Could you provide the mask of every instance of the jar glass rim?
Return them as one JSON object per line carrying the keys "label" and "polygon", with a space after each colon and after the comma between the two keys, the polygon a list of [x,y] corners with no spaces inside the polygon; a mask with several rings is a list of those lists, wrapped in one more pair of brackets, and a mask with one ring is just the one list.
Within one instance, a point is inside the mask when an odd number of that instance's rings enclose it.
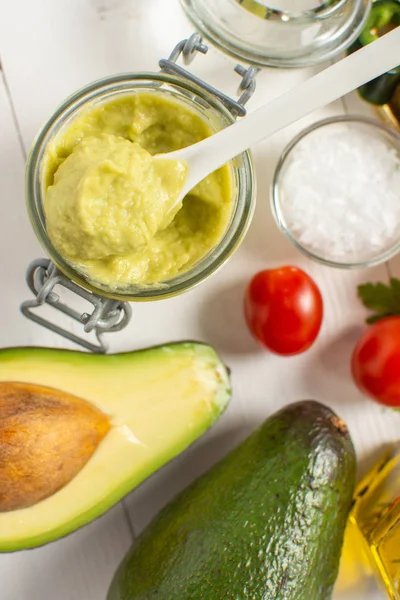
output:
{"label": "jar glass rim", "polygon": [[270,20],[281,21],[287,23],[294,20],[297,23],[317,19],[323,19],[333,15],[338,10],[343,7],[347,0],[325,0],[317,4],[313,7],[307,8],[297,11],[282,10],[274,6],[274,0],[270,0],[265,4],[259,0],[234,0],[249,12],[260,17],[260,10],[264,9],[265,14],[262,18]]}
{"label": "jar glass rim", "polygon": [[[252,14],[254,22],[257,16],[262,29],[257,33],[260,37],[263,31],[263,43],[254,43],[255,33],[250,36],[238,26],[238,31],[233,31],[229,24],[229,15],[215,15],[206,5],[213,0],[179,0],[188,18],[200,33],[222,52],[236,59],[243,60],[256,67],[299,68],[311,66],[334,59],[350,47],[356,41],[367,21],[374,0],[322,0],[320,12],[317,8],[295,13],[271,9],[267,14],[267,7],[258,0],[229,0],[229,9],[236,5],[243,9],[244,13]],[[262,24],[278,25],[295,28],[308,26],[313,28],[316,23],[321,25],[329,21],[341,21],[339,28],[335,27],[331,35],[326,34],[313,43],[300,46],[288,54],[280,51],[269,44],[270,37]],[[338,18],[347,7],[350,14],[345,15],[345,19]],[[215,2],[212,6],[219,6],[221,12],[221,6]],[[261,11],[266,12],[265,16],[260,16]]]}
{"label": "jar glass rim", "polygon": [[272,182],[270,196],[270,203],[273,216],[278,227],[285,236],[302,254],[315,261],[329,267],[345,269],[355,269],[371,267],[380,264],[389,260],[400,251],[400,240],[393,244],[391,248],[383,252],[374,258],[357,261],[341,262],[324,258],[313,252],[298,242],[285,225],[284,219],[280,209],[279,194],[280,178],[288,158],[292,151],[306,136],[323,127],[340,123],[360,124],[370,126],[390,136],[400,145],[400,134],[395,131],[389,126],[373,118],[356,115],[339,115],[317,121],[303,130],[292,139],[283,151],[276,166]]}
{"label": "jar glass rim", "polygon": [[133,93],[148,90],[145,86],[153,85],[152,90],[157,90],[157,84],[166,84],[172,86],[179,91],[188,92],[205,101],[229,124],[234,122],[234,117],[218,98],[213,96],[196,84],[163,72],[137,72],[121,74],[97,80],[71,94],[55,111],[39,131],[34,140],[27,160],[25,184],[27,209],[35,234],[50,258],[62,272],[74,282],[98,295],[124,301],[140,301],[153,300],[171,297],[193,288],[221,267],[241,242],[250,224],[254,210],[255,190],[254,168],[250,152],[241,154],[242,168],[233,167],[239,188],[235,195],[239,197],[240,214],[236,214],[237,205],[233,207],[234,213],[224,234],[219,243],[190,269],[174,278],[151,286],[123,286],[113,289],[106,288],[88,279],[78,270],[73,267],[55,248],[49,238],[46,228],[42,201],[40,167],[48,141],[55,135],[69,117],[93,100],[99,100],[104,94]]}

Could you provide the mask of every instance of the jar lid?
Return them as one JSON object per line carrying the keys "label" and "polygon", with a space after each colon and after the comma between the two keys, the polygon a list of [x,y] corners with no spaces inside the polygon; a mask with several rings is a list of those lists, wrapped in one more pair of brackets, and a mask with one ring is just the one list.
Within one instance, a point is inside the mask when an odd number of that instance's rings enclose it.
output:
{"label": "jar lid", "polygon": [[189,18],[201,33],[224,52],[256,66],[289,67],[303,67],[313,65],[332,58],[350,46],[362,31],[373,0],[181,0],[181,4]]}

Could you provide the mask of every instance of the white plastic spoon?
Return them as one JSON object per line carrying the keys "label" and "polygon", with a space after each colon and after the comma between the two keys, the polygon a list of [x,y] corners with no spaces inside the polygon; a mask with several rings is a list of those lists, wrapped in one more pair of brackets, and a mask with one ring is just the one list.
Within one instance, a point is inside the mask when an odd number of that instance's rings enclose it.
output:
{"label": "white plastic spoon", "polygon": [[375,78],[400,65],[400,26],[392,31],[329,67],[223,130],[200,142],[175,152],[157,155],[157,159],[168,159],[184,161],[188,167],[187,179],[179,197],[168,213],[172,213],[174,208],[193,187],[208,175],[245,150],[319,108],[335,100]]}

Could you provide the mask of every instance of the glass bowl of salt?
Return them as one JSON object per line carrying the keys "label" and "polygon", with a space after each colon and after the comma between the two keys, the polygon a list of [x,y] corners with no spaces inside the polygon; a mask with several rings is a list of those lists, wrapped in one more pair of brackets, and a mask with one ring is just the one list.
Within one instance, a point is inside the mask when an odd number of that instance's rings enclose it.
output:
{"label": "glass bowl of salt", "polygon": [[273,214],[280,229],[297,248],[309,257],[329,266],[344,268],[360,268],[374,265],[387,260],[400,251],[400,135],[389,127],[372,119],[355,116],[339,116],[317,122],[303,131],[288,144],[279,160],[274,176],[271,198]]}

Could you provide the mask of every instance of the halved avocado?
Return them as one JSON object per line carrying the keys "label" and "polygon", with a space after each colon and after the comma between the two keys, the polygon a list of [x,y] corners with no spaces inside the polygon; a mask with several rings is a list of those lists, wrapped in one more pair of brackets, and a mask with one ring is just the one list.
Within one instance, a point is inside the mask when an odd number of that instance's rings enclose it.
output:
{"label": "halved avocado", "polygon": [[181,452],[207,430],[225,409],[230,399],[229,373],[211,346],[192,342],[181,342],[128,353],[100,356],[79,352],[39,348],[13,348],[0,350],[0,551],[14,551],[38,546],[62,537],[98,517],[159,468]]}

